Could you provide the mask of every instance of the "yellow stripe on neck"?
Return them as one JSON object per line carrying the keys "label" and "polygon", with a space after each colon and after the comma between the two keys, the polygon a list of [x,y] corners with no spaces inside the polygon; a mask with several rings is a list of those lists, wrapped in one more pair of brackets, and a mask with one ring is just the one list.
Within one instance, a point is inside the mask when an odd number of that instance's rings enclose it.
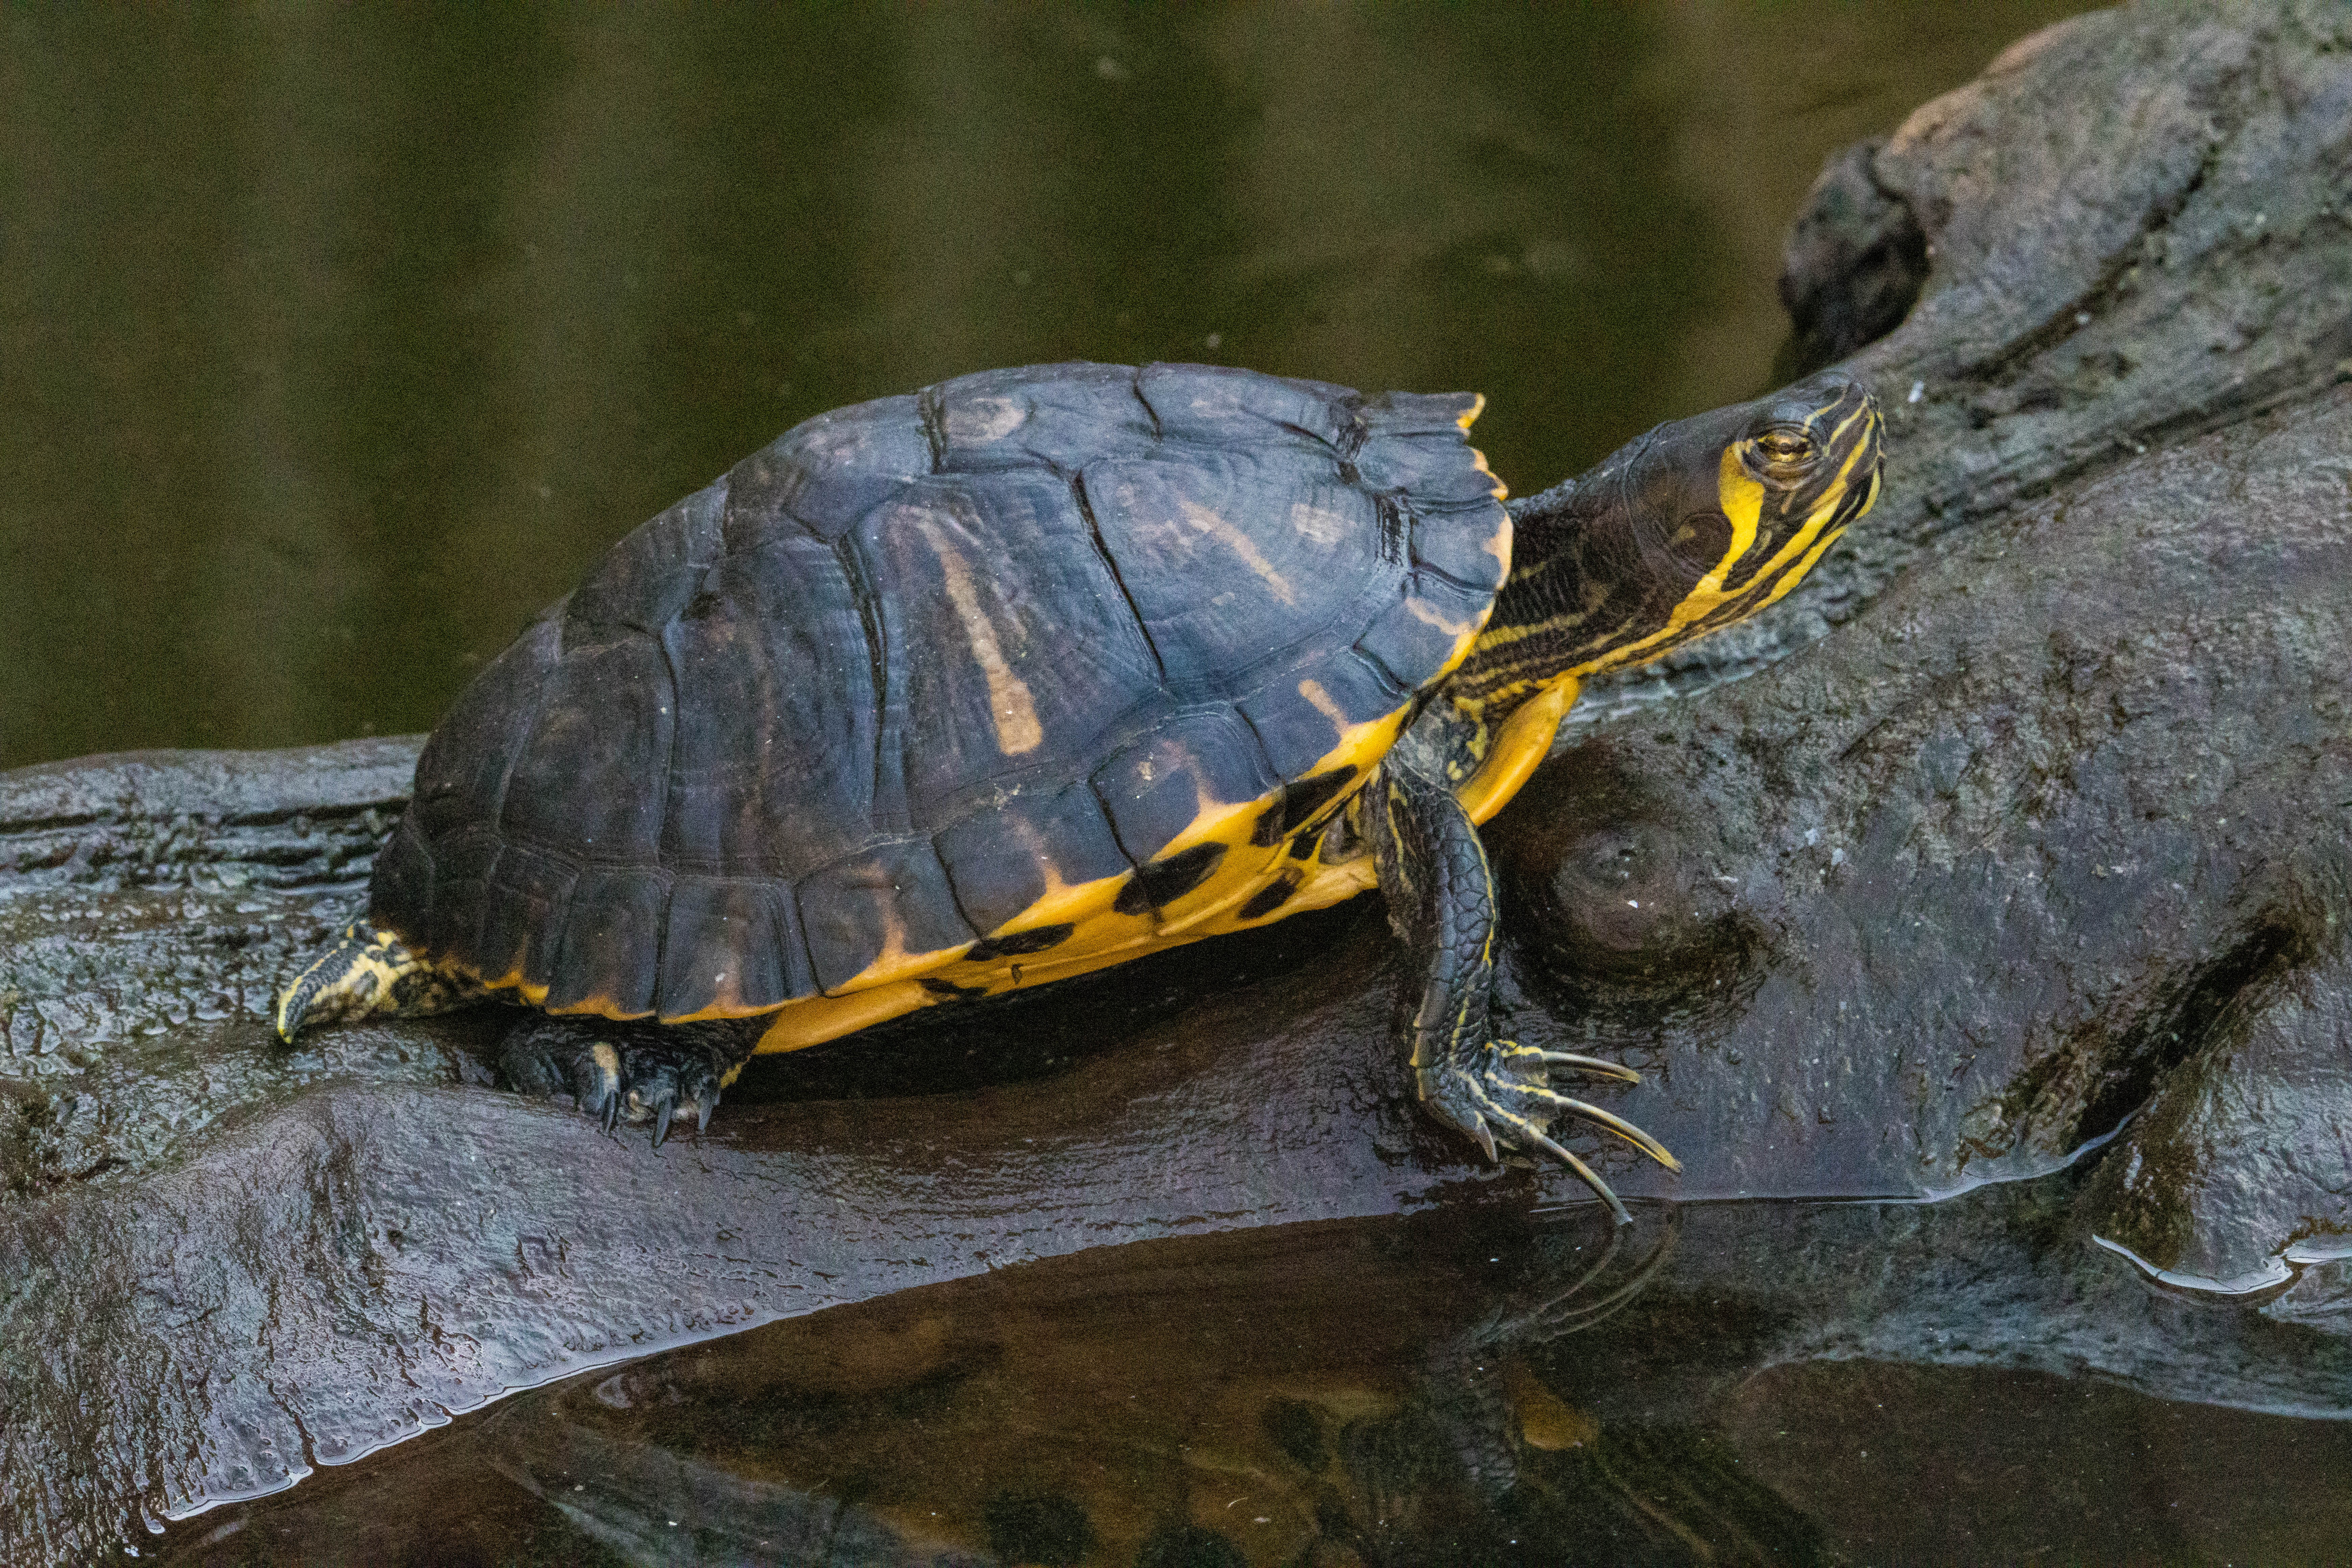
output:
{"label": "yellow stripe on neck", "polygon": [[1716,566],[1699,579],[1670,613],[1664,627],[1632,643],[1611,649],[1599,658],[1566,672],[1578,677],[1643,662],[1645,655],[1662,650],[1683,639],[1686,629],[1739,595],[1724,591],[1724,584],[1738,563],[1754,546],[1759,528],[1765,487],[1747,472],[1736,447],[1726,448],[1719,464],[1718,490],[1722,510],[1731,530],[1727,547]]}

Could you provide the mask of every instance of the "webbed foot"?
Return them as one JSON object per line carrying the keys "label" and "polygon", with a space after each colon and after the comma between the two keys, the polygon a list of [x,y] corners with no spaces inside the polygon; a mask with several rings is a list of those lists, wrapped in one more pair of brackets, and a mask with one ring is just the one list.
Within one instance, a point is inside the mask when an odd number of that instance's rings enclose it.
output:
{"label": "webbed foot", "polygon": [[441,971],[411,952],[397,937],[362,918],[356,921],[279,995],[274,1022],[280,1039],[291,1045],[302,1028],[314,1024],[357,1020],[370,1016],[422,1016],[467,1006],[486,995],[484,988],[467,977]]}
{"label": "webbed foot", "polygon": [[1422,1098],[1438,1116],[1473,1139],[1493,1159],[1498,1143],[1539,1151],[1564,1163],[1604,1201],[1620,1226],[1632,1218],[1613,1191],[1596,1171],[1549,1135],[1554,1118],[1561,1113],[1582,1118],[1619,1136],[1669,1170],[1680,1172],[1679,1162],[1662,1144],[1633,1124],[1595,1105],[1558,1092],[1549,1085],[1549,1069],[1559,1066],[1639,1083],[1640,1074],[1622,1065],[1573,1053],[1544,1050],[1509,1041],[1492,1041],[1462,1058],[1423,1069]]}
{"label": "webbed foot", "polygon": [[625,1120],[634,1124],[651,1121],[654,1146],[664,1142],[677,1117],[691,1117],[698,1131],[706,1128],[725,1088],[733,1082],[760,1032],[735,1021],[670,1025],[574,1017],[539,1017],[520,1025],[507,1036],[499,1049],[499,1066],[509,1085],[520,1092],[544,1097],[569,1093],[581,1111],[595,1118],[608,1133]]}

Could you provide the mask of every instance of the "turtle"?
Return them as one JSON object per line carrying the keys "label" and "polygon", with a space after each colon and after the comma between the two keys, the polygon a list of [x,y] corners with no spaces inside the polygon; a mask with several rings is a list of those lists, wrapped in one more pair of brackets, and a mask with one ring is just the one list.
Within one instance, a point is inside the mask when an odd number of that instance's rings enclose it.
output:
{"label": "turtle", "polygon": [[373,867],[366,910],[281,994],[275,1026],[288,1044],[314,1022],[435,1013],[495,996],[531,1007],[498,1050],[505,1079],[522,1092],[572,1097],[606,1127],[649,1121],[656,1147],[684,1114],[700,1130],[751,1056],[809,1047],[924,1007],[1024,989],[1381,890],[1419,990],[1401,1033],[1421,1106],[1496,1160],[1499,1145],[1562,1162],[1624,1219],[1609,1184],[1551,1134],[1564,1114],[1601,1126],[1674,1170],[1674,1155],[1627,1121],[1552,1086],[1556,1070],[1640,1081],[1619,1062],[1498,1040],[1488,1014],[1497,927],[1496,883],[1477,832],[1543,761],[1583,680],[1658,657],[1777,601],[1872,503],[1882,482],[1878,413],[1866,388],[1841,372],[1648,431],[1581,478],[1515,507],[1468,435],[1481,395],[1379,394],[1226,366],[1068,363],[977,373],[812,417],[628,534],[463,690],[421,751],[411,800]]}

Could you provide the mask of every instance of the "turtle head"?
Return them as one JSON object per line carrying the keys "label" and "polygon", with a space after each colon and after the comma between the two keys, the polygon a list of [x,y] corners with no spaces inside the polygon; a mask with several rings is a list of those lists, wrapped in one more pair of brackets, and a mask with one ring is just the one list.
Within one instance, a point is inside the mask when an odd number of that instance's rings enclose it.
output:
{"label": "turtle head", "polygon": [[1760,399],[1658,426],[1570,484],[1533,499],[1516,515],[1512,569],[1491,618],[1453,688],[1463,698],[1488,700],[1652,660],[1692,638],[1747,618],[1789,592],[1875,499],[1880,484],[1880,420],[1874,402],[1861,382],[1832,370]]}

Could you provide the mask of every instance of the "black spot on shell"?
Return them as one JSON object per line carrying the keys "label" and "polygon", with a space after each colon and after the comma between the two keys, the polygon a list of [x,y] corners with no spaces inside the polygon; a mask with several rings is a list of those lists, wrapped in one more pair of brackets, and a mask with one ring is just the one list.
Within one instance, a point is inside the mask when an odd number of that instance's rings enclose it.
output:
{"label": "black spot on shell", "polygon": [[1286,785],[1281,799],[1262,813],[1253,829],[1253,843],[1268,847],[1303,826],[1356,775],[1358,770],[1351,765],[1307,777]]}
{"label": "black spot on shell", "polygon": [[1197,887],[1208,878],[1225,853],[1225,845],[1209,842],[1139,867],[1133,880],[1120,889],[1113,907],[1119,913],[1134,915],[1162,908]]}
{"label": "black spot on shell", "polygon": [[1286,835],[1303,826],[1357,775],[1358,770],[1350,765],[1299,780],[1286,786],[1283,801],[1284,815],[1282,826]]}
{"label": "black spot on shell", "polygon": [[1066,922],[981,941],[973,945],[964,956],[966,962],[984,962],[1002,957],[1025,955],[1045,951],[1067,940],[1075,929],[1073,924]]}
{"label": "black spot on shell", "polygon": [[1251,897],[1242,907],[1239,912],[1240,918],[1246,920],[1259,918],[1271,913],[1284,904],[1297,889],[1303,879],[1302,873],[1294,868],[1286,870],[1274,881]]}
{"label": "black spot on shell", "polygon": [[918,982],[929,994],[944,999],[958,999],[980,996],[986,994],[984,987],[964,986],[935,978],[926,977]]}

